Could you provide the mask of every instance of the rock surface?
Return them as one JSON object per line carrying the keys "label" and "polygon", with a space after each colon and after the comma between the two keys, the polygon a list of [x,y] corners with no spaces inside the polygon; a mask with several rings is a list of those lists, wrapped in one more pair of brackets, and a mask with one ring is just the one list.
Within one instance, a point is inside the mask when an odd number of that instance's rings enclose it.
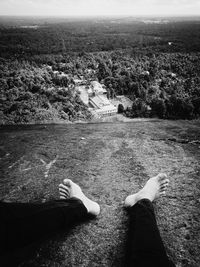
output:
{"label": "rock surface", "polygon": [[[191,121],[139,120],[125,123],[78,124],[72,125],[37,125],[0,127],[0,137],[0,196],[3,201],[20,201],[42,202],[58,197],[58,184],[65,178],[69,178],[80,185],[85,193],[101,205],[101,213],[98,219],[92,220],[77,226],[68,233],[58,234],[35,248],[34,253],[21,263],[20,266],[104,266],[122,266],[123,262],[128,218],[126,212],[123,208],[123,201],[128,194],[135,192],[142,187],[149,177],[153,176],[160,172],[167,172],[171,182],[166,196],[158,200],[155,204],[155,209],[159,228],[168,253],[177,266],[198,266],[200,259],[199,253],[200,249],[200,185],[199,181],[200,171],[200,123]],[[173,140],[187,140],[187,142],[177,142]]]}

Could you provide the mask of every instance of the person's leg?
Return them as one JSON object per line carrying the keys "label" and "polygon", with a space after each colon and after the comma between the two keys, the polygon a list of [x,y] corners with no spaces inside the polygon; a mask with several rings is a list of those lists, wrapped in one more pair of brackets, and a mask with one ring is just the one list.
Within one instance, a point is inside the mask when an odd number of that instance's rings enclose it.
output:
{"label": "person's leg", "polygon": [[153,200],[163,194],[164,194],[169,181],[164,174],[160,174],[153,178],[149,179],[144,188],[137,193],[133,195],[128,196],[125,201],[125,206],[129,208],[129,225],[127,245],[126,266],[142,267],[152,266],[157,267],[163,267],[176,266],[168,259],[157,225],[156,220],[152,203]]}
{"label": "person's leg", "polygon": [[87,217],[88,213],[97,216],[100,211],[99,205],[97,203],[92,201],[85,196],[79,186],[74,183],[71,180],[67,179],[59,186],[60,196],[60,200],[53,201],[39,204],[23,203],[9,203],[1,202],[0,206],[1,252],[5,251],[5,252],[14,250],[18,248],[23,247],[50,235],[51,234],[65,228],[66,230],[76,223]]}

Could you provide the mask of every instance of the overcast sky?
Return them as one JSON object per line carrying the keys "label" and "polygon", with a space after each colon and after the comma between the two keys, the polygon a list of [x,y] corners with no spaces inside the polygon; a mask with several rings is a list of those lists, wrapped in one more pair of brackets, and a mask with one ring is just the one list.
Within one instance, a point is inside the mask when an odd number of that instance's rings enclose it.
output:
{"label": "overcast sky", "polygon": [[107,15],[200,15],[200,0],[0,0],[0,15],[36,15],[73,16],[84,16]]}

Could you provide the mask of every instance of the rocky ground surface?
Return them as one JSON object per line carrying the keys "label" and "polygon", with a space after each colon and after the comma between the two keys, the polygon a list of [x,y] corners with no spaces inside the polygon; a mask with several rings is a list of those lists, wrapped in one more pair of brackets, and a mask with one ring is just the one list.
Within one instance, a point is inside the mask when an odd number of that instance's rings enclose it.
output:
{"label": "rocky ground surface", "polygon": [[68,233],[62,233],[55,236],[39,245],[32,251],[20,252],[23,257],[27,253],[27,259],[23,259],[19,266],[77,266],[112,266],[116,267],[123,266],[128,217],[126,212],[123,208],[123,201],[128,194],[135,192],[142,187],[149,177],[153,176],[160,172],[167,172],[171,182],[166,196],[158,200],[155,204],[155,209],[159,228],[168,253],[177,266],[198,267],[200,260],[199,252],[200,248],[200,163],[200,122],[186,121],[138,120],[129,122],[56,125],[5,126],[0,128],[0,199],[6,201],[44,202],[58,197],[58,184],[67,177],[78,183],[87,195],[98,202],[101,206],[101,213],[99,218],[78,225]]}

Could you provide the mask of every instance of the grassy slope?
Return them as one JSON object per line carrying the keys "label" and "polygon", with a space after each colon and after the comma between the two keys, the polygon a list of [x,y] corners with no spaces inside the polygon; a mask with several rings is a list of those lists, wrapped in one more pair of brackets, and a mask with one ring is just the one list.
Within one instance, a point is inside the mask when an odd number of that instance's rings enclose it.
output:
{"label": "grassy slope", "polygon": [[[200,143],[182,143],[182,139],[200,140],[199,122],[153,120],[155,121],[138,121],[127,123],[115,123],[36,126],[17,127],[1,130],[0,146],[1,150],[0,160],[1,176],[0,187],[1,197],[6,200],[29,201],[38,201],[52,199],[58,196],[57,186],[63,178],[69,177],[82,186],[87,195],[100,203],[101,207],[101,214],[98,219],[90,221],[76,227],[69,233],[62,233],[39,246],[29,260],[20,265],[22,266],[122,266],[123,262],[125,241],[128,218],[122,202],[128,193],[137,191],[146,181],[150,176],[155,175],[159,172],[165,172],[169,175],[171,182],[167,196],[157,201],[155,207],[159,228],[168,252],[170,256],[178,266],[198,266],[200,245],[199,240],[200,193],[199,178]],[[58,156],[57,160],[50,170],[47,178],[45,178],[45,167],[40,159],[48,163]],[[177,143],[173,137],[178,137]]]}

